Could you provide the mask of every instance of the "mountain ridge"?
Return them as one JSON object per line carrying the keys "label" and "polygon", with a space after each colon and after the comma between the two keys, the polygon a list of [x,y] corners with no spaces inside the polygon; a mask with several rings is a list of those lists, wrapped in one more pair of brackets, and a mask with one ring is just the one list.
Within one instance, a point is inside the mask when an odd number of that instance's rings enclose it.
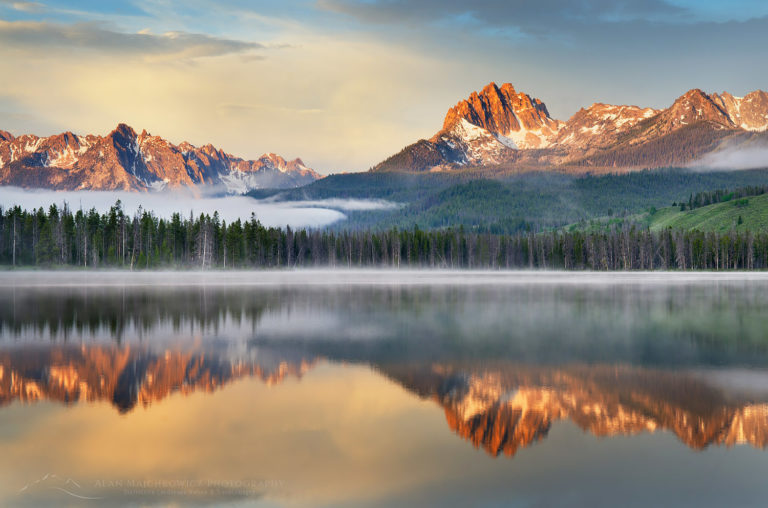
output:
{"label": "mountain ridge", "polygon": [[734,140],[738,143],[753,140],[768,141],[768,93],[758,89],[742,97],[736,97],[727,92],[708,94],[700,89],[692,89],[679,97],[666,110],[628,105],[614,105],[597,102],[586,108],[582,108],[566,121],[552,119],[544,102],[525,93],[518,92],[510,82],[499,86],[492,82],[478,92],[474,92],[448,110],[441,129],[430,138],[417,141],[373,167],[370,171],[448,171],[465,167],[478,168],[500,166],[508,168],[566,170],[581,172],[604,168],[631,170],[654,168],[689,163],[719,147],[721,143]]}
{"label": "mountain ridge", "polygon": [[69,131],[44,138],[30,134],[15,136],[5,131],[0,131],[0,185],[12,185],[29,188],[49,188],[59,190],[108,190],[145,191],[187,187],[195,189],[204,186],[220,186],[229,193],[240,194],[256,188],[271,187],[286,188],[303,186],[322,177],[298,158],[290,161],[273,153],[267,153],[255,160],[246,160],[227,153],[209,144],[198,147],[185,141],[176,145],[159,136],[154,136],[143,130],[140,134],[127,124],[121,123],[106,136],[90,135],[80,136]]}

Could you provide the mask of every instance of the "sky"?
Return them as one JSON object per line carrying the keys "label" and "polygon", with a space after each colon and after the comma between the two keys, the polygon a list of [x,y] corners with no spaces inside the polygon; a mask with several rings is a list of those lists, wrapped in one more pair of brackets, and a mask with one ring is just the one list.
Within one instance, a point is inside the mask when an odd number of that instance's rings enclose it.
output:
{"label": "sky", "polygon": [[448,108],[491,81],[512,83],[519,90],[544,101],[553,117],[564,120],[594,102],[665,107],[690,88],[741,95],[768,87],[768,67],[765,62],[768,39],[768,2],[761,0],[473,0],[143,0],[116,2],[93,0],[0,1],[0,128],[17,135],[27,133],[46,135],[68,131],[106,135],[121,121],[178,143],[213,144],[239,157],[254,158],[271,151],[288,158],[298,157],[323,174],[365,170],[414,141],[436,133]]}

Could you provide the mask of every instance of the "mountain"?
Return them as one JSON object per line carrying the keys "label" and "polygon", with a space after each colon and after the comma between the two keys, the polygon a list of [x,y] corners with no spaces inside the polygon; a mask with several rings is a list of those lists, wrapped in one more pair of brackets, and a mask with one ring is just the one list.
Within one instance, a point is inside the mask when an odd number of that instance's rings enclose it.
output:
{"label": "mountain", "polygon": [[448,111],[441,130],[429,139],[416,142],[374,167],[371,171],[443,171],[465,167],[513,169],[551,169],[580,172],[619,168],[629,170],[687,164],[722,146],[768,141],[768,93],[761,91],[752,92],[744,97],[735,97],[727,93],[709,95],[698,89],[691,90],[679,98],[667,109],[659,110],[634,106],[597,103],[578,111],[566,122],[553,119],[542,101],[518,91],[509,83],[498,86],[491,82],[479,92],[475,92]]}
{"label": "mountain", "polygon": [[715,94],[711,97],[728,115],[733,123],[742,128],[751,131],[765,131],[768,120],[768,93],[760,90],[749,93],[744,97],[735,97],[725,91],[721,95]]}
{"label": "mountain", "polygon": [[185,187],[219,186],[230,193],[243,193],[256,188],[286,188],[302,186],[322,177],[298,159],[289,162],[275,154],[266,154],[256,160],[245,160],[226,153],[209,144],[198,148],[186,142],[175,145],[160,137],[151,135],[143,130],[139,135],[128,125],[120,124],[105,137],[95,135],[79,136],[69,132],[47,137],[39,137],[29,134],[16,137],[5,131],[0,131],[0,184],[32,188],[49,188],[59,190],[114,190],[143,191]]}
{"label": "mountain", "polygon": [[616,143],[621,133],[648,118],[654,117],[660,112],[651,108],[642,108],[635,106],[620,106],[596,103],[588,108],[583,108],[573,115],[558,133],[552,144],[578,150],[587,150],[595,148],[604,148]]}
{"label": "mountain", "polygon": [[521,150],[546,148],[562,126],[562,122],[551,119],[545,105],[540,100],[518,92],[508,83],[499,87],[494,83],[490,83],[479,93],[473,92],[468,99],[461,101],[448,111],[441,130],[428,140],[422,140],[412,145],[375,167],[373,171],[392,170],[423,170],[448,169],[453,166],[474,166],[515,162]]}

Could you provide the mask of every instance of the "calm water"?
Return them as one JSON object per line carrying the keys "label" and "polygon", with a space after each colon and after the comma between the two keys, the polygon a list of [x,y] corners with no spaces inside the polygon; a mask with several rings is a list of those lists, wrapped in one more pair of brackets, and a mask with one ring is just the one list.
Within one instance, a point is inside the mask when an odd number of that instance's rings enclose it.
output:
{"label": "calm water", "polygon": [[0,506],[224,505],[231,506],[765,506],[768,492],[768,276],[665,274],[598,275],[401,272],[281,272],[246,274],[136,274],[0,273]]}

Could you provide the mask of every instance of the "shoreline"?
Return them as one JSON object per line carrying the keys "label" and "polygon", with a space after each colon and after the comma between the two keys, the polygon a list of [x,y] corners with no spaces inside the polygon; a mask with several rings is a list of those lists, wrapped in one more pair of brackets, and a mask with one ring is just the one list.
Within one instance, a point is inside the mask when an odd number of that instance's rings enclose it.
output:
{"label": "shoreline", "polygon": [[491,286],[495,287],[537,285],[589,286],[642,285],[689,285],[719,283],[768,283],[768,271],[643,271],[631,272],[561,271],[410,269],[302,268],[271,270],[188,270],[166,271],[92,270],[10,270],[0,272],[0,284],[3,288],[18,287],[127,286],[137,287],[192,286],[225,287],[380,286]]}

